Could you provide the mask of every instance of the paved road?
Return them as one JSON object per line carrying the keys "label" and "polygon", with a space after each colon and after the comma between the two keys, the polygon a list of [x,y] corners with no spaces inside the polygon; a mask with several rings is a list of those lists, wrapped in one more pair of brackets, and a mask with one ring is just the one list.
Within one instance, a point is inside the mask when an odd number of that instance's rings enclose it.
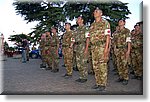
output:
{"label": "paved road", "polygon": [[62,63],[63,65],[63,61],[64,60],[60,59],[60,71],[57,73],[53,73],[49,70],[44,70],[39,68],[41,61],[40,59],[30,59],[30,61],[26,63],[21,63],[20,59],[18,58],[5,58],[8,60],[4,61],[3,60],[4,66],[2,70],[3,72],[3,93],[1,94],[46,94],[44,95],[51,94],[88,94],[92,95],[99,94],[105,95],[103,94],[110,94],[114,95],[119,94],[143,94],[143,87],[142,89],[143,84],[141,80],[130,79],[129,83],[125,86],[120,83],[114,81],[119,77],[116,76],[112,70],[114,68],[110,60],[110,64],[108,80],[108,84],[106,90],[102,92],[90,88],[95,84],[95,80],[93,75],[88,75],[88,81],[85,83],[79,83],[74,81],[78,78],[79,73],[76,71],[73,72],[73,77],[69,79],[65,79],[65,78],[61,76],[64,75],[65,71],[65,67],[61,67]]}

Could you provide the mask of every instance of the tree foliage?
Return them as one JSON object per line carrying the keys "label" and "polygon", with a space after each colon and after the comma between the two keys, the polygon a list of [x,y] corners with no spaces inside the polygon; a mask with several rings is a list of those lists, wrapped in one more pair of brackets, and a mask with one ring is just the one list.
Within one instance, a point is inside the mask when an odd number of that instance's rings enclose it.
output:
{"label": "tree foliage", "polygon": [[[55,26],[57,26],[59,30],[60,29],[62,25],[60,25],[68,20],[66,19],[72,20],[76,18],[80,15],[82,15],[84,18],[86,25],[90,26],[89,25],[94,21],[93,14],[93,12],[96,7],[99,7],[103,12],[103,17],[109,21],[111,25],[111,29],[113,32],[115,28],[119,19],[124,18],[124,19],[128,19],[128,15],[131,14],[129,10],[128,9],[127,3],[123,3],[117,0],[96,0],[90,1],[92,0],[84,1],[84,2],[81,0],[73,0],[72,2],[59,0],[55,1],[56,0],[38,0],[38,2],[35,1],[37,0],[32,0],[32,2],[24,2],[16,1],[12,4],[15,6],[16,13],[21,15],[25,19],[23,20],[27,20],[28,24],[29,22],[38,21],[39,23],[34,29],[34,31],[30,33],[30,37],[31,35],[33,39],[34,38],[33,42],[36,42],[38,39],[41,33],[45,32],[45,31],[50,29],[50,27]],[[34,37],[33,35],[34,33]]]}
{"label": "tree foliage", "polygon": [[18,44],[23,41],[22,40],[22,39],[26,39],[30,41],[31,40],[32,41],[31,37],[25,34],[17,34],[15,35],[11,35],[8,39],[10,40],[8,41],[16,42],[14,43]]}

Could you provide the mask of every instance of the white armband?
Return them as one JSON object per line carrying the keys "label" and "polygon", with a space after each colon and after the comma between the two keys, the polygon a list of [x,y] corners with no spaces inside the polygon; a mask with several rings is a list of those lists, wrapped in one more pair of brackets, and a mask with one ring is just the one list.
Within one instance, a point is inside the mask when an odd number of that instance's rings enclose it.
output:
{"label": "white armband", "polygon": [[111,35],[111,33],[110,29],[106,29],[105,31],[105,35]]}
{"label": "white armband", "polygon": [[86,32],[85,35],[86,38],[90,37],[90,33],[88,32]]}
{"label": "white armband", "polygon": [[70,39],[72,40],[70,41],[75,42],[75,39],[73,38]]}
{"label": "white armband", "polygon": [[131,42],[131,37],[127,37],[126,40],[126,42]]}

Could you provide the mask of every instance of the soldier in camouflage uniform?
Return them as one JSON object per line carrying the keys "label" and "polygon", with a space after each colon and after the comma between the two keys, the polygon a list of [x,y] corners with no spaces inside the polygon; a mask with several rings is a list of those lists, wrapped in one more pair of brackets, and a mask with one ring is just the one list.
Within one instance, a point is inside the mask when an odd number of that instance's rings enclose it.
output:
{"label": "soldier in camouflage uniform", "polygon": [[40,68],[46,68],[46,61],[45,56],[46,58],[45,49],[45,45],[46,39],[46,35],[47,34],[43,33],[40,40],[40,46],[41,56],[42,64],[40,64]]}
{"label": "soldier in camouflage uniform", "polygon": [[134,71],[135,76],[132,78],[140,80],[142,79],[143,67],[142,63],[143,59],[142,61],[143,57],[143,54],[142,56],[143,52],[143,35],[140,29],[140,27],[137,23],[137,25],[135,25],[135,33],[134,33],[131,35],[132,43],[131,42],[132,46],[131,55],[132,63],[132,67]]}
{"label": "soldier in camouflage uniform", "polygon": [[[77,67],[76,56],[76,45],[74,43],[73,48],[73,70],[75,71],[79,71]],[[73,25],[72,28],[73,32],[76,31],[77,26],[75,25]]]}
{"label": "soldier in camouflage uniform", "polygon": [[125,20],[121,19],[122,20],[119,20],[118,24],[119,28],[119,32],[118,30],[117,34],[114,35],[114,41],[116,42],[114,42],[116,46],[116,51],[117,67],[119,75],[119,80],[118,78],[117,82],[122,82],[123,85],[127,85],[128,84],[129,76],[129,70],[127,65],[128,65],[127,63],[129,58],[131,45],[130,30],[124,27],[125,25]]}
{"label": "soldier in camouflage uniform", "polygon": [[93,67],[95,74],[96,84],[91,88],[94,89],[99,89],[97,90],[102,91],[106,88],[107,80],[107,76],[108,72],[107,69],[108,55],[110,36],[110,26],[109,22],[103,19],[102,19],[101,15],[102,17],[102,10],[99,9],[99,8],[96,8],[95,12],[94,10],[94,14],[95,22],[92,23],[90,29],[90,39],[92,54]]}
{"label": "soldier in camouflage uniform", "polygon": [[76,55],[76,60],[78,69],[80,74],[80,78],[75,81],[83,83],[87,81],[88,70],[87,65],[87,58],[88,60],[87,55],[87,51],[88,47],[86,42],[89,42],[86,40],[90,40],[87,38],[89,37],[87,28],[86,27],[83,23],[84,19],[83,21],[83,17],[79,16],[77,19],[77,22],[78,26],[76,30],[73,35],[73,40],[71,41],[75,41]]}
{"label": "soldier in camouflage uniform", "polygon": [[92,55],[91,48],[91,44],[89,42],[89,46],[88,57],[88,62],[90,66],[89,67],[88,74],[94,75],[94,73],[92,61]]}
{"label": "soldier in camouflage uniform", "polygon": [[[132,50],[132,41],[131,43],[131,48],[130,55],[128,63],[129,63],[129,73],[133,75],[134,75],[133,65],[132,61],[133,63],[132,58],[133,57],[131,57],[133,53],[134,55],[134,52]],[[131,40],[132,40],[132,36],[135,34],[135,30],[134,29],[130,32],[131,36]],[[131,78],[132,78],[132,77],[131,76]],[[134,79],[134,78],[133,77],[133,79]]]}
{"label": "soldier in camouflage uniform", "polygon": [[64,34],[62,44],[62,48],[64,57],[64,61],[66,68],[67,73],[63,76],[66,77],[71,77],[72,75],[72,74],[73,68],[72,70],[73,62],[72,64],[73,58],[73,49],[70,47],[72,40],[73,33],[70,28],[71,26],[71,24],[70,23],[66,23],[65,26],[66,32]]}
{"label": "soldier in camouflage uniform", "polygon": [[116,45],[114,39],[115,34],[117,34],[119,30],[119,26],[117,26],[115,31],[112,35],[112,47],[111,45],[112,51],[112,57],[114,69],[112,70],[117,73],[114,74],[117,75],[118,74],[117,69],[117,65],[116,52],[117,54],[116,49]]}
{"label": "soldier in camouflage uniform", "polygon": [[48,65],[48,68],[44,68],[47,70],[51,70],[52,68],[52,60],[51,55],[52,57],[51,52],[51,48],[50,50],[51,46],[51,43],[50,45],[51,41],[51,37],[50,32],[46,32],[46,38],[45,47],[45,51],[46,57],[45,57],[47,65]]}
{"label": "soldier in camouflage uniform", "polygon": [[57,34],[57,28],[53,27],[51,28],[52,36],[52,37],[50,45],[51,47],[50,46],[51,52],[52,58],[51,56],[52,62],[52,72],[54,72],[54,73],[59,71],[58,64],[59,63],[58,56],[59,40]]}

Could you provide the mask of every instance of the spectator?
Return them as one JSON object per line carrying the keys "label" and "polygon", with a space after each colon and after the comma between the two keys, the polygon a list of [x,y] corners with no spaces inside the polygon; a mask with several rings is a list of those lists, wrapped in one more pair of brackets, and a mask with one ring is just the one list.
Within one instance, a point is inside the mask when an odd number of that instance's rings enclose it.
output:
{"label": "spectator", "polygon": [[0,36],[0,54],[3,54],[4,46],[4,35],[2,33]]}
{"label": "spectator", "polygon": [[27,59],[27,55],[26,57],[27,54],[26,54],[28,43],[26,39],[23,39],[22,42],[22,63],[26,63]]}

